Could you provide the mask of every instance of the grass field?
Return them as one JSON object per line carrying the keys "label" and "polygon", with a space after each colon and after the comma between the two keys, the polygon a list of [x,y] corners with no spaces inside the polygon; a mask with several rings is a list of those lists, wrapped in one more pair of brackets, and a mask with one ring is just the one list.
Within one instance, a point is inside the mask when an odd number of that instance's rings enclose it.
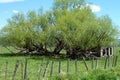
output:
{"label": "grass field", "polygon": [[[25,62],[25,58],[26,59],[28,60],[27,69],[27,80],[38,80],[40,76],[40,78],[40,80],[44,79],[43,78],[43,74],[46,66],[47,61],[49,61],[49,64],[45,79],[52,80],[120,80],[120,56],[119,54],[115,54],[119,56],[118,58],[118,62],[116,67],[112,67],[112,64],[110,64],[110,67],[106,69],[104,69],[105,59],[106,58],[100,58],[98,62],[98,68],[93,70],[92,70],[91,66],[92,62],[91,60],[87,61],[86,60],[89,70],[87,71],[84,63],[83,60],[78,60],[78,70],[76,73],[75,68],[75,60],[70,60],[70,69],[68,74],[67,71],[67,60],[69,59],[64,59],[49,57],[35,55],[33,56],[27,55],[29,56],[24,56],[10,53],[8,50],[2,47],[0,49],[0,80],[4,80],[5,76],[6,66],[6,62],[8,62],[8,67],[6,80],[11,80],[14,72],[16,61],[18,60],[20,61],[15,78],[15,80],[23,80],[22,77],[24,75],[22,75]],[[52,61],[54,61],[54,66],[53,75],[54,76],[50,77],[50,73]],[[58,73],[59,62],[61,59],[62,64],[61,69],[61,73]],[[42,66],[42,70],[40,75],[38,71],[41,63],[42,63],[42,60],[44,65]],[[118,48],[116,48],[115,53],[118,53]],[[110,63],[112,63],[112,58],[111,56]],[[23,64],[23,68],[22,66],[21,64]],[[16,52],[15,49],[14,51]]]}

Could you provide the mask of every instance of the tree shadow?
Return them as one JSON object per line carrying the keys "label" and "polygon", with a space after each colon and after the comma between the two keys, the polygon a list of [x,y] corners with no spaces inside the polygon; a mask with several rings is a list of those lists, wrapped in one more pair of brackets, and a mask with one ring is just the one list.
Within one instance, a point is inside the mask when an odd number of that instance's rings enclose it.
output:
{"label": "tree shadow", "polygon": [[52,61],[51,60],[57,61],[59,60],[63,61],[69,59],[60,55],[55,56],[57,55],[53,56],[55,55],[50,56],[52,55],[47,55],[38,53],[32,54],[25,54],[11,53],[0,53],[0,57],[6,57],[4,58],[8,57],[12,57],[10,58],[15,57],[22,57],[30,59],[39,60],[44,60],[42,59],[48,60]]}
{"label": "tree shadow", "polygon": [[0,57],[16,57],[19,56],[17,57],[23,56],[27,56],[23,54],[10,53],[0,53]]}
{"label": "tree shadow", "polygon": [[[67,55],[47,55],[38,53],[30,54],[22,54],[18,53],[20,54],[16,53],[0,53],[0,57],[12,57],[10,58],[15,57],[22,57],[30,59],[39,60],[43,60],[44,59],[50,61],[48,60],[53,61],[51,60],[56,61],[62,60],[60,61],[65,61],[69,59],[71,60],[75,60],[76,59],[72,59],[68,57],[65,56]],[[78,60],[79,60],[79,59],[78,58]]]}

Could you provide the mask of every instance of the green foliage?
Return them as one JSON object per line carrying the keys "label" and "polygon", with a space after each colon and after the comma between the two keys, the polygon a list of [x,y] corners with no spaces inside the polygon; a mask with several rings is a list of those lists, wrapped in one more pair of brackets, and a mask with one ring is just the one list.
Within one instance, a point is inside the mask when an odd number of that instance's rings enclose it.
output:
{"label": "green foliage", "polygon": [[[54,2],[52,10],[47,12],[43,13],[42,8],[39,13],[38,13],[34,11],[29,11],[26,15],[22,13],[15,14],[9,19],[7,24],[1,31],[0,40],[0,44],[4,46],[12,46],[22,48],[30,49],[34,45],[46,47],[46,46],[53,47],[57,50],[55,51],[59,51],[65,48],[74,49],[78,48],[82,51],[88,51],[94,48],[104,46],[104,47],[113,46],[114,42],[115,44],[116,37],[115,37],[118,33],[110,18],[107,16],[98,17],[91,11],[89,7],[85,7],[85,1],[83,0],[54,0]],[[60,44],[61,41],[63,46],[60,46],[61,42]]]}

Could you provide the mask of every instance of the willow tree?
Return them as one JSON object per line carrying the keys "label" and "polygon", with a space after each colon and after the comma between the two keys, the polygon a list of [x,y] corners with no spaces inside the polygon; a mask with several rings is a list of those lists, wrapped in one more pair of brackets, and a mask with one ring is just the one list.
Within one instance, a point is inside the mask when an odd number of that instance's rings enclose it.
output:
{"label": "willow tree", "polygon": [[[3,40],[1,40],[3,45],[5,46],[9,46],[7,45],[12,46],[16,46],[16,45],[20,47],[23,46],[24,42],[20,40],[22,40],[24,36],[25,35],[22,35],[24,31],[21,29],[25,26],[24,25],[25,20],[24,17],[25,19],[24,14],[19,14],[21,13],[18,14],[13,16],[12,19],[8,19],[8,24],[3,28],[1,33],[3,34],[1,35]],[[20,25],[22,26],[19,26]]]}
{"label": "willow tree", "polygon": [[89,54],[90,51],[97,51],[98,48],[104,46],[104,47],[111,46],[113,45],[110,43],[114,43],[116,34],[117,34],[117,31],[111,20],[108,16],[97,17],[86,4],[84,0],[54,0],[53,9],[44,13],[43,13],[41,9],[39,13],[38,13],[34,11],[27,12],[29,13],[25,15],[25,14],[18,13],[8,20],[8,24],[2,29],[2,34],[0,39],[1,39],[3,45],[6,46],[12,46],[16,47],[23,48],[29,52],[34,51],[36,51],[40,53],[51,54],[60,54],[61,50],[65,50],[67,55],[73,55],[71,56],[78,55],[84,55]]}
{"label": "willow tree", "polygon": [[[112,46],[111,43],[114,43],[116,34],[117,34],[117,30],[116,30],[114,25],[113,25],[111,20],[108,16],[98,17],[92,12],[88,6],[86,6],[84,1],[78,0],[55,0],[55,5],[54,3],[53,10],[52,18],[54,25],[48,30],[53,30],[48,32],[49,36],[48,37],[49,39],[52,38],[51,41],[55,40],[56,45],[54,53],[59,54],[59,52],[63,49],[65,49],[66,50],[68,55],[75,54],[80,54],[84,55],[85,54],[89,54],[90,51],[94,51],[98,50],[98,48],[103,46],[105,47]],[[51,33],[51,37],[50,35]]]}

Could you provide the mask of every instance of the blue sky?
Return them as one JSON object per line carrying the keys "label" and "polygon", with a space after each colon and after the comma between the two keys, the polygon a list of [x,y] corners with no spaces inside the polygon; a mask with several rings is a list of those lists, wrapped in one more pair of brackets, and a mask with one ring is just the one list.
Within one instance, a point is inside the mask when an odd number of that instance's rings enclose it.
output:
{"label": "blue sky", "polygon": [[[48,10],[52,8],[53,0],[0,0],[0,29],[7,23],[7,19],[11,17],[14,14],[19,12],[23,12],[26,13],[30,10],[36,10],[36,11],[41,7],[43,7],[44,11]],[[113,23],[117,25],[120,26],[120,10],[119,12],[120,4],[120,0],[87,0],[85,1],[89,3],[88,4],[91,8],[94,13],[99,16],[103,15],[107,15],[105,14],[109,15],[113,22]],[[119,28],[120,28],[120,27],[117,27]]]}

